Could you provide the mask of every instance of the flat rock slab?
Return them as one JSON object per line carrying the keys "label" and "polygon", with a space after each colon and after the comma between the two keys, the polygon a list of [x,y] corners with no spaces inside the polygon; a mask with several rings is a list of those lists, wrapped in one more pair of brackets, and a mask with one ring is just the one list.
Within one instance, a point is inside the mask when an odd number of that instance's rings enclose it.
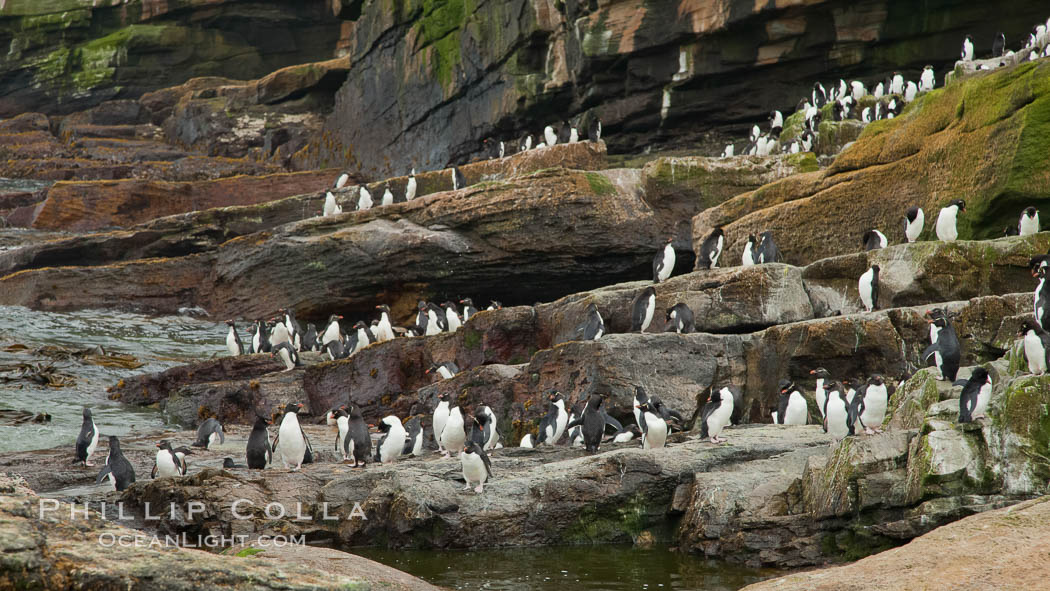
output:
{"label": "flat rock slab", "polygon": [[[750,585],[744,591],[822,591],[899,589],[903,591],[978,590],[1028,591],[1043,586],[1050,566],[1050,499],[1042,498],[964,518],[928,533],[901,547],[885,551],[848,565],[794,574]],[[989,551],[998,548],[1004,551]]]}

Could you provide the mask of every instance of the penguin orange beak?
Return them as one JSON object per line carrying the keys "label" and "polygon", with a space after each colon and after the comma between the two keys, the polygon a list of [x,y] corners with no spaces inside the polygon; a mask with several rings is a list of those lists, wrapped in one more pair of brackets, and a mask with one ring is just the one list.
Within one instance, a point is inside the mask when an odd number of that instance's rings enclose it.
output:
{"label": "penguin orange beak", "polygon": [[298,403],[297,406],[298,409],[301,409],[305,406],[301,403]]}
{"label": "penguin orange beak", "polygon": [[809,373],[810,375],[814,375],[816,374],[816,370],[810,370]]}

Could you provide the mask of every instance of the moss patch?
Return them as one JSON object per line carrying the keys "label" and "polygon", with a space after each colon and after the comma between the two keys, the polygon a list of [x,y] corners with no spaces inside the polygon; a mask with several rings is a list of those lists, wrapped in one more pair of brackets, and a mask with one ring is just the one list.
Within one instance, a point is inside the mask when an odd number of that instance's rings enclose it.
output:
{"label": "moss patch", "polygon": [[608,195],[613,194],[617,191],[610,180],[604,176],[597,173],[590,172],[584,173],[592,192],[596,195]]}

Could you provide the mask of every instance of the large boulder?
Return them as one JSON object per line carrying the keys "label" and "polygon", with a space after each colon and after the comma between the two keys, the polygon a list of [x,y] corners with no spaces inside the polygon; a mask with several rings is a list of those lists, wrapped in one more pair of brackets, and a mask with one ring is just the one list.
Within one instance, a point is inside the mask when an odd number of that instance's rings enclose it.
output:
{"label": "large boulder", "polygon": [[[897,118],[870,123],[857,141],[839,155],[828,169],[800,178],[785,179],[701,212],[693,221],[694,244],[718,225],[725,228],[727,235],[726,257],[738,261],[748,234],[771,230],[787,262],[803,265],[826,257],[858,251],[862,234],[870,228],[880,228],[892,242],[903,241],[903,215],[914,204],[924,209],[926,224],[921,240],[935,240],[934,226],[940,208],[953,199],[964,198],[968,207],[957,223],[961,240],[1001,237],[1005,227],[1016,227],[1021,210],[1050,196],[1046,175],[1050,167],[1050,151],[1045,149],[1045,130],[1050,123],[1050,63],[1044,60],[972,75],[919,97]],[[960,163],[978,163],[974,169]]]}

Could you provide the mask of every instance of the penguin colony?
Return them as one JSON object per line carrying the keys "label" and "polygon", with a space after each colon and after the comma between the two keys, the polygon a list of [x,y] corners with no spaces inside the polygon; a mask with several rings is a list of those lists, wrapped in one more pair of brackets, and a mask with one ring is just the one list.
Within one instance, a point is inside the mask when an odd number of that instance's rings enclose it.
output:
{"label": "penguin colony", "polygon": [[[359,320],[348,332],[341,327],[342,316],[332,314],[321,330],[309,323],[304,331],[289,308],[266,321],[259,319],[252,324],[246,347],[233,320],[227,321],[226,347],[231,355],[269,352],[282,361],[288,371],[300,365],[299,351],[318,351],[332,360],[347,358],[375,342],[453,332],[478,313],[469,297],[456,304],[420,301],[410,326],[394,327],[387,305],[376,306],[380,316],[369,324]],[[606,412],[607,393],[593,393],[568,410],[566,397],[558,391],[547,391],[548,411],[539,423],[537,435],[526,434],[517,445],[524,448],[557,444],[567,435],[569,446],[583,446],[588,454],[598,452],[603,442],[624,443],[639,437],[642,449],[664,448],[672,431],[690,431],[696,425],[636,385],[633,409],[635,424],[626,427]],[[454,453],[459,457],[466,489],[481,493],[493,474],[489,453],[504,446],[494,410],[481,404],[469,413],[442,392],[429,419],[437,452],[447,459]],[[404,422],[392,414],[369,426],[357,405],[351,404],[329,410],[325,420],[334,430],[333,448],[341,461],[362,469],[369,463],[391,463],[403,456],[423,456],[427,450],[421,416]],[[816,381],[814,394],[824,430],[836,441],[848,436],[881,432],[890,394],[887,381],[882,375],[836,379],[825,368],[810,370]],[[930,342],[920,360],[937,368],[940,379],[961,387],[959,423],[982,419],[992,394],[992,375],[977,366],[967,378],[957,379],[963,351],[949,312],[937,307],[926,312]],[[293,472],[314,461],[313,449],[297,418],[304,405],[290,402],[284,409],[276,436],[271,440],[268,428],[274,422],[258,413],[244,453],[248,469],[263,469],[276,463]],[[1018,333],[1030,372],[1042,376],[1050,366],[1050,286],[1046,281],[1050,253],[1030,258],[1029,268],[1038,281],[1033,300],[1033,319],[1025,321]],[[822,105],[835,102],[836,120],[854,116],[853,104],[869,92],[861,81],[840,82],[828,91],[819,82],[798,107],[804,114],[805,130],[801,138],[779,148],[784,152],[810,151],[816,136]],[[724,431],[742,420],[742,390],[734,384],[711,385],[699,415],[700,437],[718,445],[726,442]],[[933,68],[927,66],[916,85],[896,73],[874,87],[875,109],[866,108],[858,117],[865,122],[897,116],[904,104],[935,86]],[[638,292],[630,308],[632,331],[646,332],[656,313],[657,286],[672,277],[677,257],[671,236],[653,258],[653,284]],[[545,128],[540,143],[527,134],[516,146],[489,139],[484,142],[491,158],[579,140],[578,126],[566,122]],[[787,377],[778,384],[778,402],[772,414],[773,424],[804,425],[810,420],[803,389]],[[135,481],[134,469],[121,452],[118,439],[110,435],[109,455],[95,482],[109,480],[118,491]],[[152,478],[185,476],[190,449],[160,441]],[[748,236],[740,265],[750,266],[783,260],[770,231]],[[75,461],[89,466],[100,435],[89,408],[84,408],[82,430],[75,441]],[[955,199],[939,210],[934,228],[938,241],[956,241],[958,216],[966,212],[964,200]],[[762,155],[774,152],[783,123],[782,113],[773,111],[768,135],[755,126],[745,153]],[[727,238],[723,230],[717,227],[702,242],[697,268],[716,270]],[[857,280],[861,303],[867,313],[879,309],[879,266],[873,265]],[[597,340],[608,333],[597,305],[590,302],[575,333],[578,339]],[[1035,27],[1023,50],[1025,61],[1050,56],[1050,20]],[[685,303],[679,302],[665,310],[665,329],[685,334],[694,330],[694,314]],[[925,226],[925,211],[913,205],[902,216],[905,241],[916,242]],[[224,444],[223,427],[213,418],[201,423],[194,446],[207,447]],[[1040,232],[1038,209],[1029,206],[1022,212],[1016,228],[1007,228],[1003,233],[1025,235]],[[863,250],[886,249],[890,240],[875,227],[860,237]],[[461,370],[451,361],[427,369],[441,379],[451,379]],[[601,121],[593,118],[583,132],[592,142],[601,140]],[[357,209],[369,209],[374,203],[365,186],[358,186]],[[338,215],[343,209],[329,191],[322,215]],[[993,43],[993,57],[1009,56],[1001,33]],[[973,39],[968,35],[963,44],[962,61],[974,60]],[[466,186],[462,173],[454,166],[450,172],[454,189]],[[417,186],[413,169],[403,198],[413,200]],[[383,206],[396,200],[387,184],[380,201]],[[344,188],[351,176],[343,173],[333,188]],[[226,457],[224,468],[243,467]],[[736,148],[730,143],[722,156],[733,156]],[[372,430],[382,435],[373,451]],[[488,310],[501,309],[501,303],[493,301]]]}

